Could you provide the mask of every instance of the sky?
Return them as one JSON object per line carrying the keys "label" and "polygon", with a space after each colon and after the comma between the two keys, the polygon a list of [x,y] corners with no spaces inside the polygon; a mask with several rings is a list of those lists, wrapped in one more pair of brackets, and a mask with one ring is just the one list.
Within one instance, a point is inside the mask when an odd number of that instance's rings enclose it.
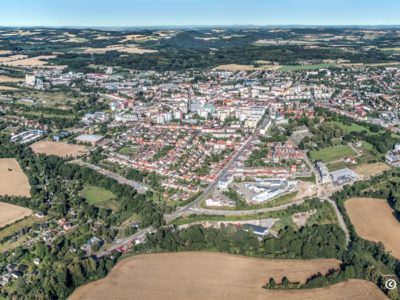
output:
{"label": "sky", "polygon": [[400,0],[1,0],[0,11],[0,26],[84,26],[88,27],[101,26],[157,26],[164,25],[168,26],[201,25],[400,25]]}

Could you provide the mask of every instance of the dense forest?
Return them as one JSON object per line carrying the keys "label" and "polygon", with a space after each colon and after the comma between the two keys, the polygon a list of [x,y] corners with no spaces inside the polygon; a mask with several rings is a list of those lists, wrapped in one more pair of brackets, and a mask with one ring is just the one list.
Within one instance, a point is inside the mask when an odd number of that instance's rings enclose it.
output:
{"label": "dense forest", "polygon": [[296,231],[291,228],[283,228],[279,234],[279,238],[271,237],[266,237],[260,241],[253,233],[234,226],[225,226],[220,229],[210,228],[204,228],[199,225],[195,225],[188,228],[179,230],[173,227],[165,228],[160,229],[156,234],[149,235],[147,246],[154,251],[192,251],[207,250],[218,251],[251,256],[271,258],[339,258],[345,250],[345,240],[344,233],[335,225],[317,225],[302,227],[300,230]]}
{"label": "dense forest", "polygon": [[257,61],[273,61],[283,65],[298,64],[298,60],[310,60],[322,62],[323,59],[347,59],[355,63],[373,63],[389,61],[389,58],[381,51],[376,49],[372,49],[365,53],[354,53],[337,50],[326,48],[310,49],[299,46],[256,46],[251,45],[247,46],[232,48],[224,48],[212,51],[205,49],[175,48],[171,47],[159,48],[158,52],[152,53],[124,55],[117,51],[110,51],[104,54],[96,54],[92,56],[88,54],[68,53],[51,60],[53,63],[61,65],[68,65],[70,70],[79,71],[87,71],[90,64],[118,66],[131,69],[164,71],[173,70],[180,70],[192,68],[208,68],[226,64],[257,64]]}

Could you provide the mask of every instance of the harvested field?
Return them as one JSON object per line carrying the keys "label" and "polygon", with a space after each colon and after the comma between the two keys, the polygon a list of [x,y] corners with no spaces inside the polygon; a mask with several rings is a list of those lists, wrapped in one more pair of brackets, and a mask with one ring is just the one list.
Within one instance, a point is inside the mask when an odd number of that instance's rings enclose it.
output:
{"label": "harvested field", "polygon": [[82,52],[85,53],[103,54],[109,51],[116,51],[124,53],[134,54],[138,54],[151,53],[157,52],[157,50],[145,49],[140,48],[136,45],[111,45],[104,48],[84,48]]}
{"label": "harvested field", "polygon": [[9,60],[5,62],[1,63],[4,65],[11,66],[13,66],[34,67],[47,65],[48,64],[45,60],[57,57],[54,55],[41,55],[41,56],[26,58],[14,60]]}
{"label": "harvested field", "polygon": [[[117,264],[106,278],[77,289],[70,299],[198,299],[268,299],[270,293],[276,293],[262,288],[270,277],[274,277],[280,282],[283,276],[287,276],[289,280],[303,282],[312,275],[318,272],[325,273],[330,269],[338,268],[340,261],[333,259],[305,260],[266,260],[218,253],[196,252],[185,252],[181,253],[168,253],[140,255],[126,259]],[[341,293],[349,293],[344,289]],[[279,292],[284,296],[286,292]]]}
{"label": "harvested field", "polygon": [[23,78],[19,78],[11,77],[3,75],[0,75],[0,83],[13,82],[21,82],[25,80]]}
{"label": "harvested field", "polygon": [[146,35],[132,34],[133,35],[129,35],[123,36],[123,40],[120,41],[120,43],[131,42],[131,41],[138,42],[143,42],[153,40],[157,40],[161,38],[162,37],[166,37],[161,34],[159,34],[160,36],[151,36]]}
{"label": "harvested field", "polygon": [[222,70],[235,72],[238,71],[245,71],[264,70],[275,70],[279,68],[279,66],[277,65],[265,65],[257,67],[256,67],[252,65],[247,65],[231,64],[228,64],[224,65],[220,65],[212,69],[215,70]]}
{"label": "harvested field", "polygon": [[398,237],[398,233],[400,230],[400,223],[393,215],[393,211],[386,200],[370,198],[353,198],[345,201],[345,207],[350,219],[353,224],[358,235],[363,238],[375,242],[382,242],[384,245],[386,250],[390,251],[393,256],[400,259],[400,240]]}
{"label": "harvested field", "polygon": [[0,91],[12,91],[19,90],[18,88],[7,86],[0,86]]}
{"label": "harvested field", "polygon": [[0,202],[0,228],[1,228],[7,225],[11,224],[32,214],[32,210],[22,207],[6,203]]}
{"label": "harvested field", "polygon": [[270,290],[266,291],[266,296],[260,297],[257,299],[269,299],[292,300],[343,300],[347,299],[358,300],[381,300],[388,299],[378,287],[371,282],[363,280],[352,279],[344,282],[339,283],[329,287],[304,290],[290,290],[284,291]]}
{"label": "harvested field", "polygon": [[31,145],[32,150],[36,153],[49,155],[53,155],[61,157],[66,157],[70,156],[75,157],[82,155],[88,152],[88,148],[82,145],[69,144],[60,142],[44,141],[40,141]]}
{"label": "harvested field", "polygon": [[27,56],[25,55],[11,55],[13,56],[1,57],[0,58],[0,64],[6,63],[6,62],[19,60],[27,58]]}
{"label": "harvested field", "polygon": [[353,168],[353,171],[364,178],[366,177],[375,176],[384,172],[385,171],[390,169],[391,168],[387,165],[381,162],[376,162],[378,163],[367,164],[363,164]]}
{"label": "harvested field", "polygon": [[30,187],[27,176],[24,173],[16,159],[10,158],[0,159],[0,195],[21,196],[30,197]]}
{"label": "harvested field", "polygon": [[362,67],[383,67],[392,66],[396,66],[400,65],[400,63],[398,62],[387,62],[385,63],[350,63],[346,63],[342,64],[342,66],[349,67],[355,67],[353,68]]}
{"label": "harvested field", "polygon": [[13,52],[9,50],[0,50],[0,55],[5,55],[10,54]]}

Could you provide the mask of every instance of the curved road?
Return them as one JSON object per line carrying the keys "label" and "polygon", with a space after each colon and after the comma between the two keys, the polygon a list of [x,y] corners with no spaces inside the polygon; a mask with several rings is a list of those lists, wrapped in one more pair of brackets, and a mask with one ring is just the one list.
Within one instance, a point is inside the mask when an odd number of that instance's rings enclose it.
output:
{"label": "curved road", "polygon": [[137,190],[138,193],[144,194],[149,188],[145,185],[142,183],[124,178],[124,177],[118,174],[102,168],[98,166],[85,162],[79,159],[74,160],[69,162],[75,164],[92,169],[105,176],[111,178],[115,180],[119,183],[128,185]]}
{"label": "curved road", "polygon": [[304,199],[299,201],[286,204],[278,206],[258,209],[248,210],[219,210],[200,208],[195,208],[180,210],[179,209],[175,212],[171,214],[165,216],[165,221],[170,222],[179,217],[187,216],[192,215],[213,215],[230,216],[251,215],[255,215],[259,213],[262,213],[282,210],[294,205],[302,204],[305,200]]}

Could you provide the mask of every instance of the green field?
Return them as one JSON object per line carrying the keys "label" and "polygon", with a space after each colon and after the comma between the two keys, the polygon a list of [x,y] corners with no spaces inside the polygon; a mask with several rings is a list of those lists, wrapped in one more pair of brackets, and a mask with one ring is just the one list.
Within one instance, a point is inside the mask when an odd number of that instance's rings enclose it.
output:
{"label": "green field", "polygon": [[[31,98],[36,100],[38,105],[48,108],[58,108],[61,106],[71,106],[67,103],[74,103],[78,101],[85,101],[89,98],[83,94],[78,97],[61,92],[53,92],[51,93],[39,91],[24,91],[14,95],[19,99],[27,98]],[[17,102],[20,103],[22,102]]]}
{"label": "green field", "polygon": [[122,147],[118,150],[118,153],[126,155],[134,155],[137,151],[137,146],[130,145],[126,145]]}
{"label": "green field", "polygon": [[27,228],[32,226],[35,224],[43,223],[48,219],[48,215],[41,219],[38,219],[32,216],[30,216],[5,227],[0,230],[0,240],[4,239],[5,237],[13,235],[18,232],[23,228]]}
{"label": "green field", "polygon": [[114,210],[118,210],[118,203],[114,200],[116,199],[116,195],[110,191],[103,188],[91,185],[85,185],[85,186],[81,192],[81,196],[87,200],[89,204],[96,205],[94,206],[108,208]]}
{"label": "green field", "polygon": [[351,157],[356,155],[356,154],[352,148],[347,145],[341,145],[339,146],[331,147],[316,151],[310,151],[309,155],[312,160],[315,161],[320,160],[326,162],[332,162],[336,160],[342,159],[346,157]]}
{"label": "green field", "polygon": [[74,119],[75,117],[74,115],[68,114],[63,114],[65,115],[58,114],[44,113],[37,111],[32,111],[28,112],[22,112],[21,115],[28,116],[34,116],[38,117],[43,116],[44,118],[61,119]]}
{"label": "green field", "polygon": [[331,123],[342,129],[347,131],[348,132],[360,132],[365,131],[369,134],[371,133],[369,129],[363,126],[362,126],[355,123],[350,124],[352,125],[347,125],[341,122],[337,121],[333,121],[329,123]]}
{"label": "green field", "polygon": [[349,168],[347,167],[352,166],[351,164],[347,164],[347,163],[343,161],[338,161],[340,162],[330,163],[332,164],[327,164],[328,169],[332,172],[333,171],[340,170],[338,169]]}
{"label": "green field", "polygon": [[381,50],[386,54],[390,54],[388,55],[392,54],[396,53],[396,54],[400,52],[400,47],[396,47],[392,48],[380,48],[380,50]]}
{"label": "green field", "polygon": [[255,214],[231,215],[232,216],[224,215],[191,215],[183,217],[180,217],[172,221],[171,224],[179,225],[188,224],[195,222],[208,221],[234,221],[257,220],[265,218],[271,218],[278,219],[274,225],[274,229],[278,230],[284,228],[286,226],[295,226],[292,220],[293,214],[299,212],[306,212],[316,208],[316,214],[311,217],[307,222],[306,225],[317,224],[337,224],[337,220],[336,215],[331,205],[327,202],[320,203],[318,199],[318,206],[310,205],[315,199],[313,200],[309,200],[302,204],[294,205],[282,210],[266,212],[262,212]]}
{"label": "green field", "polygon": [[285,65],[279,68],[278,71],[298,71],[317,70],[332,67],[336,66],[335,65],[326,63],[327,64],[322,64],[304,65]]}

